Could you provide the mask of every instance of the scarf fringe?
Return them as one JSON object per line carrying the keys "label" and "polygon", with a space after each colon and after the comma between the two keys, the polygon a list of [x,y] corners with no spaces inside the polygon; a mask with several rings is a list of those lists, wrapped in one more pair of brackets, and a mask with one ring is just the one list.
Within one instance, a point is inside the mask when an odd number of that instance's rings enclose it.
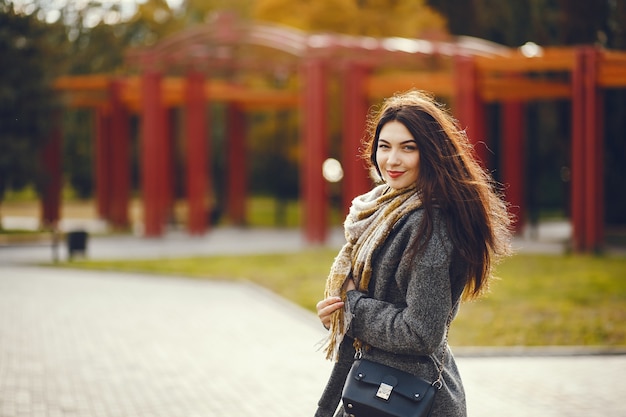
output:
{"label": "scarf fringe", "polygon": [[[329,328],[329,336],[325,350],[326,359],[331,360],[338,357],[339,348],[344,338],[346,332],[350,325],[353,315],[343,310],[339,310],[332,315]],[[342,301],[346,299],[345,291],[342,295]]]}

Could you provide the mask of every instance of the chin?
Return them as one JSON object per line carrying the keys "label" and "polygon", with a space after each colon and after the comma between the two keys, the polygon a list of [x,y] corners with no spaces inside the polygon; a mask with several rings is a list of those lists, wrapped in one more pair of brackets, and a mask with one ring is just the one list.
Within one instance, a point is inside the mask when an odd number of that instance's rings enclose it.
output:
{"label": "chin", "polygon": [[399,190],[408,187],[408,185],[395,183],[391,182],[387,182],[387,185],[392,188],[396,190]]}

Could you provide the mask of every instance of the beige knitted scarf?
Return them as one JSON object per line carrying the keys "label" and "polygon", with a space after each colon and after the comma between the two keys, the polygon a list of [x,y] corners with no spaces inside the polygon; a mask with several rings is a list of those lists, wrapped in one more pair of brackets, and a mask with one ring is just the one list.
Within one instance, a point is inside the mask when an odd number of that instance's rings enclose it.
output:
{"label": "beige knitted scarf", "polygon": [[[367,291],[372,272],[371,261],[374,250],[384,243],[397,221],[410,212],[421,206],[419,194],[414,187],[395,190],[383,184],[376,187],[369,192],[354,199],[348,215],[344,223],[346,243],[340,250],[331,267],[325,288],[325,298],[332,296],[340,296],[345,302],[346,296],[345,283],[348,278],[353,278],[358,290],[362,292]],[[337,360],[339,346],[350,324],[352,316],[343,309],[338,309],[331,317],[330,329],[326,347],[326,358]]]}

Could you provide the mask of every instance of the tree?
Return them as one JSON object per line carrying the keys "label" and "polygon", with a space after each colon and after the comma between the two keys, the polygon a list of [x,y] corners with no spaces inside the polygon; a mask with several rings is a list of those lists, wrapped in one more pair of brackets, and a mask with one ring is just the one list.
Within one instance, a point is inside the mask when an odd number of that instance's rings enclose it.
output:
{"label": "tree", "polygon": [[42,178],[38,156],[38,152],[42,147],[54,122],[53,115],[58,106],[51,87],[52,82],[60,70],[58,62],[59,57],[63,62],[64,48],[64,29],[58,25],[48,25],[37,19],[34,14],[28,15],[16,14],[12,6],[4,0],[0,0],[0,55],[4,61],[0,68],[0,204],[8,188],[19,189],[31,183],[37,184]]}
{"label": "tree", "polygon": [[514,47],[519,46],[530,40],[541,45],[561,45],[592,44],[597,43],[612,49],[626,49],[626,0],[604,0],[600,1],[578,0],[537,0],[529,1],[475,0],[462,2],[451,0],[428,0],[427,3],[446,17],[450,31],[453,35],[464,35],[480,37]]}
{"label": "tree", "polygon": [[234,12],[239,16],[243,18],[249,18],[254,6],[255,0],[185,0],[181,8],[181,14],[179,18],[186,26],[196,24],[205,23],[212,13],[218,10],[226,10]]}
{"label": "tree", "polygon": [[435,30],[440,31],[445,30],[445,18],[421,0],[320,0],[309,2],[289,0],[258,0],[255,5],[253,16],[256,19],[274,22],[291,26],[308,31],[325,31],[364,36],[385,36],[418,37],[422,32]]}

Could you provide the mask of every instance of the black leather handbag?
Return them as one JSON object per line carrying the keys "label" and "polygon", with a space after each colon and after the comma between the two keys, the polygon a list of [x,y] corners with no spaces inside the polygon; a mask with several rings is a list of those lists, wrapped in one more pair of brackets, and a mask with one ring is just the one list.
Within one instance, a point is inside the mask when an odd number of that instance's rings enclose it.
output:
{"label": "black leather handbag", "polygon": [[441,388],[441,378],[432,383],[408,373],[389,366],[363,359],[357,359],[353,364],[346,380],[342,394],[342,399],[345,412],[354,417],[426,417],[430,414],[437,390]]}
{"label": "black leather handbag", "polygon": [[344,410],[352,417],[428,417],[432,409],[436,393],[443,386],[443,366],[445,358],[449,330],[452,319],[453,308],[448,316],[444,340],[444,349],[441,359],[441,366],[431,357],[438,371],[438,378],[432,382],[398,369],[362,358],[362,351],[358,347],[355,356],[355,360],[346,379],[342,393],[342,399]]}

